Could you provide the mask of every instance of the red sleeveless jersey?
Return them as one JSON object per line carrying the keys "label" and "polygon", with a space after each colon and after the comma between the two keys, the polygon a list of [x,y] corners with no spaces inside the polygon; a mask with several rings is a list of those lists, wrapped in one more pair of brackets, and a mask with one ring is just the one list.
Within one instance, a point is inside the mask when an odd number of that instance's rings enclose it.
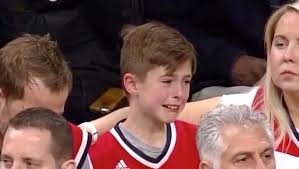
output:
{"label": "red sleeveless jersey", "polygon": [[130,143],[122,134],[117,124],[113,129],[112,129],[101,136],[95,144],[96,147],[102,147],[99,149],[94,149],[90,152],[90,156],[97,159],[94,164],[101,169],[148,169],[152,168],[169,169],[179,168],[182,169],[198,169],[199,165],[199,157],[196,146],[195,138],[196,130],[196,126],[194,125],[179,121],[176,121],[167,125],[167,140],[164,148],[160,156],[156,158],[152,158],[148,156],[142,152]]}

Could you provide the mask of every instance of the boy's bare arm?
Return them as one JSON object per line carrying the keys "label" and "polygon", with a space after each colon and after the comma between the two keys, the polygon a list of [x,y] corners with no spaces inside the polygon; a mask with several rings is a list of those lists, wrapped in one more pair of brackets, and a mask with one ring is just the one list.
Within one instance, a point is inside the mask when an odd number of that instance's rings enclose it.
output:
{"label": "boy's bare arm", "polygon": [[199,101],[189,102],[185,105],[185,107],[181,113],[179,114],[178,119],[180,120],[194,124],[198,124],[200,120],[201,115],[211,110],[221,103],[221,97],[216,97],[208,99]]}
{"label": "boy's bare arm", "polygon": [[[82,123],[82,124],[78,126],[86,130],[94,135],[94,141],[96,140],[98,136],[109,130],[120,121],[123,119],[127,118],[127,115],[129,110],[128,106],[120,109],[116,110],[105,116],[87,123]],[[214,97],[214,98],[198,101],[191,102],[187,103],[185,107],[178,117],[178,119],[184,121],[198,125],[201,115],[209,111],[217,106],[221,101],[221,97]]]}
{"label": "boy's bare arm", "polygon": [[114,111],[103,117],[95,120],[91,121],[95,126],[96,127],[99,134],[100,135],[114,127],[118,122],[126,118],[127,118],[127,116],[129,109],[128,107],[124,107]]}
{"label": "boy's bare arm", "polygon": [[94,142],[97,138],[97,137],[101,135],[105,132],[109,130],[115,126],[118,122],[126,118],[127,118],[127,116],[129,109],[128,107],[124,107],[114,111],[102,117],[92,121],[83,123],[79,125],[80,128],[85,130],[92,134],[93,136],[93,140]]}

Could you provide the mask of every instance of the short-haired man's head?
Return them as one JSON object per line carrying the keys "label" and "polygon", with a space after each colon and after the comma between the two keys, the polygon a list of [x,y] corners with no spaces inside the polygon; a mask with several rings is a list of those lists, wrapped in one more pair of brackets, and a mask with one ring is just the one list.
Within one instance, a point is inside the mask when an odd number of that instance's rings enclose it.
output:
{"label": "short-haired man's head", "polygon": [[22,111],[12,118],[9,122],[8,128],[12,128],[18,130],[26,129],[29,128],[33,128],[41,130],[46,130],[50,132],[52,140],[50,142],[52,143],[50,149],[53,156],[56,162],[56,166],[60,166],[63,162],[72,158],[73,143],[72,132],[67,121],[60,115],[56,113],[49,109],[43,108],[30,108]]}
{"label": "short-haired man's head", "polygon": [[213,165],[213,169],[218,169],[220,164],[220,157],[225,148],[223,144],[223,134],[226,126],[235,126],[247,129],[250,128],[259,127],[263,129],[267,135],[268,140],[273,146],[273,140],[270,125],[264,113],[252,111],[250,108],[244,105],[239,106],[237,105],[231,105],[227,106],[221,105],[202,116],[197,132],[196,138],[197,146],[200,156],[201,160],[210,161]]}
{"label": "short-haired man's head", "polygon": [[34,82],[35,77],[36,78],[42,81],[46,87],[47,87],[53,92],[58,92],[66,88],[70,89],[72,85],[72,75],[69,67],[63,55],[56,42],[51,40],[49,35],[42,36],[25,34],[21,37],[15,39],[8,43],[2,48],[0,50],[0,87],[2,91],[7,98],[18,99],[23,98],[24,92],[24,88]]}
{"label": "short-haired man's head", "polygon": [[121,51],[121,59],[120,63],[122,76],[127,73],[131,73],[138,77],[140,80],[144,80],[148,71],[156,67],[161,66],[165,67],[169,74],[171,74],[181,65],[189,61],[193,74],[196,69],[196,53],[191,43],[190,43],[176,30],[170,27],[158,22],[150,22],[148,23],[134,27],[133,26],[129,27],[123,31],[123,45]]}

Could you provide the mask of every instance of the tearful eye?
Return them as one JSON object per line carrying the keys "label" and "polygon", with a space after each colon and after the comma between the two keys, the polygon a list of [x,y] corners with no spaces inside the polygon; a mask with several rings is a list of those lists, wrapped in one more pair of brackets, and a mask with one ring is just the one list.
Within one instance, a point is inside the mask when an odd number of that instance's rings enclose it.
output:
{"label": "tearful eye", "polygon": [[28,165],[26,166],[32,166],[34,164],[30,162],[25,163]]}
{"label": "tearful eye", "polygon": [[167,84],[171,83],[171,80],[164,80],[166,81],[162,81],[162,83],[166,83]]}
{"label": "tearful eye", "polygon": [[185,84],[190,84],[191,82],[191,80],[187,80],[186,79]]}

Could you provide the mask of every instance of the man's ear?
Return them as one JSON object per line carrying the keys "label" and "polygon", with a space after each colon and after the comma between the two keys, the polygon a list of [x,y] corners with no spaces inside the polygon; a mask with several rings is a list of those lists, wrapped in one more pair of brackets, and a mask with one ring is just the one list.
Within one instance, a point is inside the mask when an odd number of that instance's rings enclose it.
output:
{"label": "man's ear", "polygon": [[62,164],[61,169],[76,169],[76,165],[74,160],[68,160],[66,161]]}
{"label": "man's ear", "polygon": [[199,165],[199,169],[213,169],[211,164],[207,161],[201,161]]}
{"label": "man's ear", "polygon": [[126,73],[123,77],[123,85],[126,91],[131,95],[136,95],[138,93],[138,89],[137,84],[138,80],[136,76],[130,73]]}
{"label": "man's ear", "polygon": [[0,97],[4,97],[4,93],[1,87],[0,89]]}
{"label": "man's ear", "polygon": [[0,112],[1,118],[0,116],[1,120],[4,120],[3,117],[4,119],[3,115],[3,111],[6,104],[7,99],[5,95],[5,93],[4,93],[2,88],[0,88]]}
{"label": "man's ear", "polygon": [[1,103],[5,101],[6,99],[5,93],[4,92],[2,88],[0,88],[0,100],[1,98],[0,103]]}

